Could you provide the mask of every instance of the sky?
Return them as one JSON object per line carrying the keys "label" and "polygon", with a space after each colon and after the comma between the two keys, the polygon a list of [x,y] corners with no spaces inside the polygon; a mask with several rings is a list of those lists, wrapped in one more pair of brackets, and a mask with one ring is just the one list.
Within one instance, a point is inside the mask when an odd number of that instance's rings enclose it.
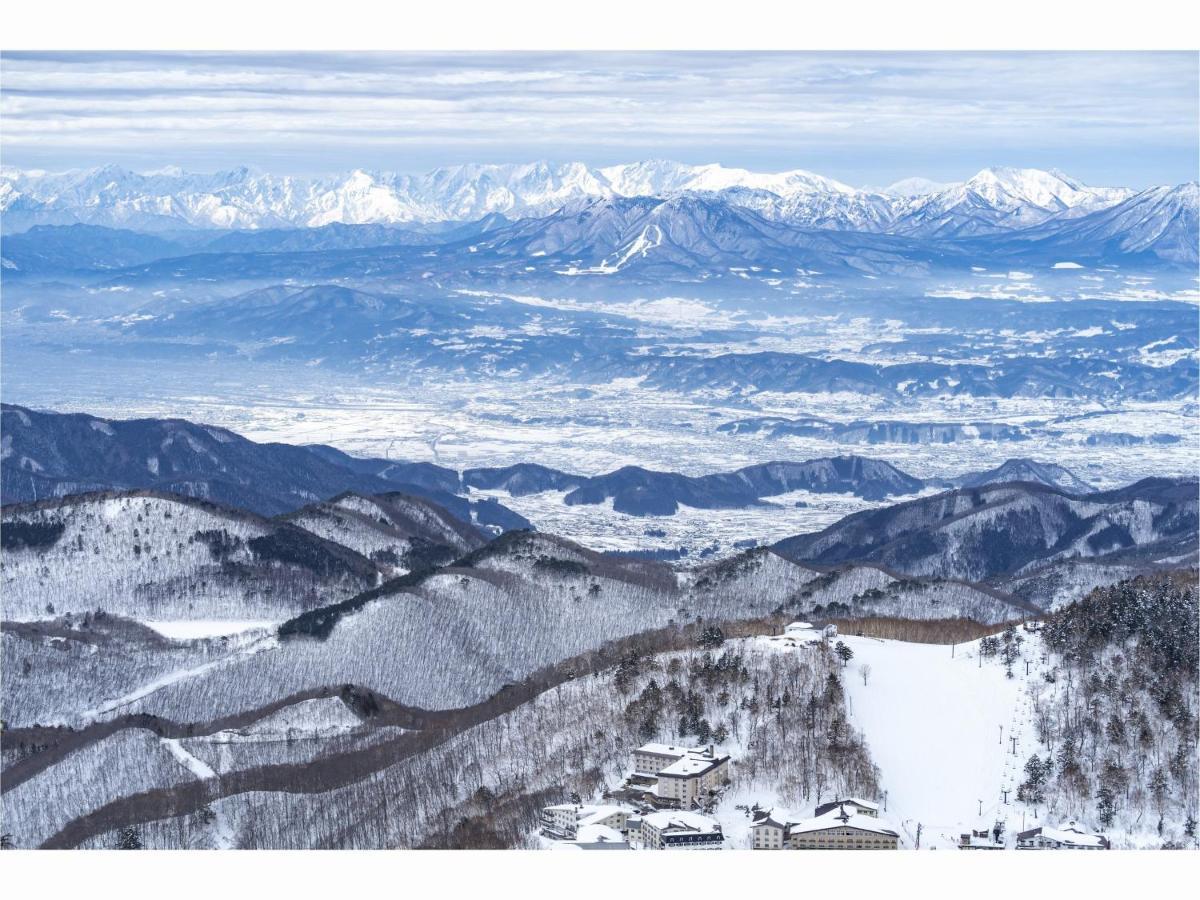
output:
{"label": "sky", "polygon": [[1197,53],[699,53],[281,53],[253,54],[21,52],[0,54],[0,159],[5,165],[56,170],[114,163],[144,172],[174,164],[198,172],[246,165],[278,174],[328,174],[355,168],[405,173],[470,162],[580,161],[599,166],[650,158],[739,166],[763,172],[805,168],[856,186],[880,187],[910,176],[957,182],[990,165],[1061,169],[1090,184],[1142,187],[1197,179],[1200,88]]}

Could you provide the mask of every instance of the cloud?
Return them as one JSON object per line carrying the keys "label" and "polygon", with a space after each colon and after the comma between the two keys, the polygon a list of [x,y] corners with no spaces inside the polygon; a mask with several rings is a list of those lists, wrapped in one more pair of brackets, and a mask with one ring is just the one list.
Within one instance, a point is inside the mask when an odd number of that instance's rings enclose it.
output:
{"label": "cloud", "polygon": [[14,53],[0,57],[0,110],[6,123],[0,143],[8,162],[23,165],[94,164],[118,157],[151,165],[198,158],[219,166],[284,156],[297,168],[315,172],[359,164],[408,171],[444,162],[580,157],[593,164],[644,155],[704,154],[731,165],[816,168],[825,160],[855,170],[843,180],[884,181],[915,174],[946,180],[968,176],[982,164],[1052,164],[1079,174],[1077,164],[1135,185],[1182,180],[1195,171],[1198,85],[1194,54],[1176,53],[471,53],[346,54]]}

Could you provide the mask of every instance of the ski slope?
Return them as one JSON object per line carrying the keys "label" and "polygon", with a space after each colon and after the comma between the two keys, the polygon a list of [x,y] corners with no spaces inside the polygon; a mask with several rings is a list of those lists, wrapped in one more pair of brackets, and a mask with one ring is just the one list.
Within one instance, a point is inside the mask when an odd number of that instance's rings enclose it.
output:
{"label": "ski slope", "polygon": [[[887,791],[885,817],[900,829],[905,845],[915,847],[918,822],[922,827],[920,848],[951,848],[961,833],[991,827],[998,818],[1006,821],[1005,835],[1011,839],[1022,826],[1023,808],[1015,804],[1015,787],[1023,778],[1023,765],[1034,748],[1024,659],[1029,659],[1030,678],[1040,677],[1038,639],[1025,634],[1024,658],[1014,666],[1014,679],[1007,679],[999,658],[979,660],[977,642],[955,646],[910,643],[849,636],[841,638],[855,653],[844,673],[852,723],[863,731],[873,758],[881,773],[881,789]],[[860,668],[865,663],[872,669],[864,686]],[[1002,788],[1012,789],[1007,806],[1002,800]],[[1028,828],[1035,823],[1026,812]]]}

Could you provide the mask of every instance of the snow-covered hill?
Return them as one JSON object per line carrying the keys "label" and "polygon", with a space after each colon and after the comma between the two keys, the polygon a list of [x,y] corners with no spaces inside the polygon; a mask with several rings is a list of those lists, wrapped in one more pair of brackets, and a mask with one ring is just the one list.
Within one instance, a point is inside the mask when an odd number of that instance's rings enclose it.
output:
{"label": "snow-covered hill", "polygon": [[[844,678],[851,723],[862,730],[880,774],[881,787],[886,793],[887,818],[901,829],[908,847],[915,846],[918,824],[921,828],[920,848],[953,848],[962,833],[992,827],[997,818],[1006,822],[1006,832],[1016,832],[1023,823],[1012,792],[1006,807],[1001,789],[1013,787],[1012,776],[1035,749],[1023,661],[1017,665],[1021,675],[1009,680],[998,660],[979,660],[979,641],[953,646],[844,636],[840,639],[854,652]],[[1030,645],[1023,650],[1035,678],[1041,677],[1037,650]],[[1031,827],[1037,824],[1030,815],[1025,821]],[[865,680],[861,668],[870,667]]]}
{"label": "snow-covered hill", "polygon": [[273,522],[248,513],[176,496],[145,491],[96,493],[3,508],[3,618],[20,621],[103,612],[143,620],[280,620],[325,602],[357,593],[376,584],[380,574],[367,559],[347,548],[290,525]]}

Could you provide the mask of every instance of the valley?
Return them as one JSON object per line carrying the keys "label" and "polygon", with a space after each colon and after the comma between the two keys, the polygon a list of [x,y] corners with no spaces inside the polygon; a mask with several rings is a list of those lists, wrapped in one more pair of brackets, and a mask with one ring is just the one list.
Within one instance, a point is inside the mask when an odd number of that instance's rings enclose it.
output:
{"label": "valley", "polygon": [[[2,171],[4,302],[0,310],[0,544],[3,845],[24,848],[556,848],[688,845],[826,849],[840,827],[895,849],[1001,849],[1069,832],[1097,848],[1194,844],[1196,660],[1177,637],[1194,624],[1200,519],[1195,184],[1095,188],[1061,172],[998,167],[910,192],[856,188],[800,170],[772,174],[650,160],[626,165],[545,164],[453,167],[418,176],[361,171],[315,179],[250,172]],[[1055,830],[1075,818],[1102,832]]]}

